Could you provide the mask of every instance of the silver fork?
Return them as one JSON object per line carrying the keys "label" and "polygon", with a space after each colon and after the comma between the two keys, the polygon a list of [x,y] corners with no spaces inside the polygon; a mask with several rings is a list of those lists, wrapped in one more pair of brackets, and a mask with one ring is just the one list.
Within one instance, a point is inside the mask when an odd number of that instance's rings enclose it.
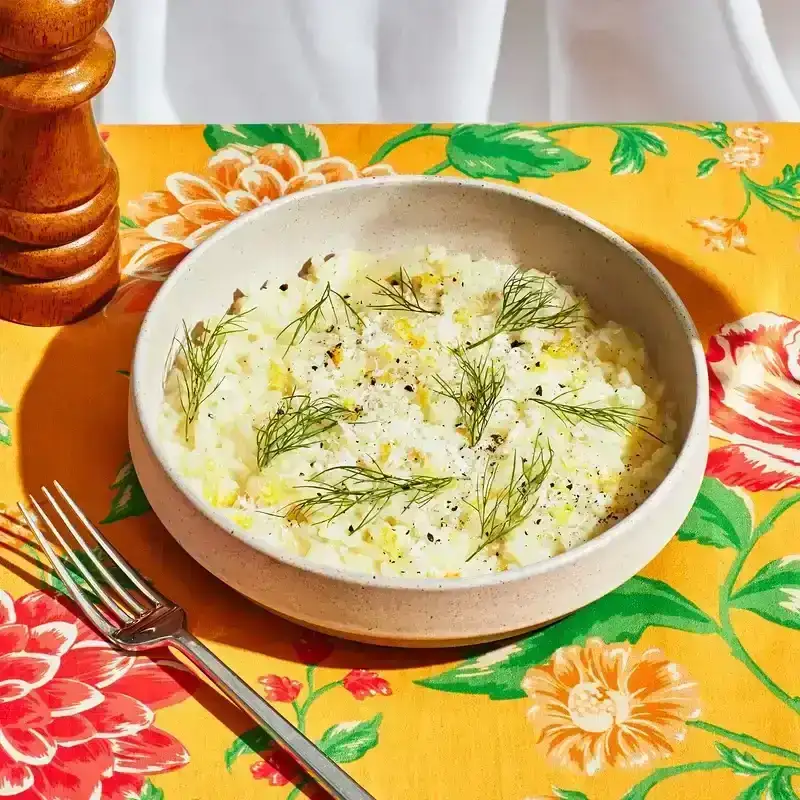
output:
{"label": "silver fork", "polygon": [[311,776],[337,800],[376,800],[312,742],[296,729],[186,629],[186,611],[146,583],[121,555],[99,532],[58,482],[54,481],[56,490],[109,559],[131,582],[140,593],[136,597],[121,585],[98,558],[46,487],[42,491],[59,518],[107,585],[103,586],[76,555],[73,549],[33,496],[29,498],[37,513],[64,551],[68,560],[101,600],[102,611],[94,605],[70,574],[31,514],[22,504],[18,505],[29,527],[38,540],[73,599],[93,625],[111,644],[125,651],[136,652],[169,646],[181,653],[222,692],[269,733],[279,745],[292,754]]}

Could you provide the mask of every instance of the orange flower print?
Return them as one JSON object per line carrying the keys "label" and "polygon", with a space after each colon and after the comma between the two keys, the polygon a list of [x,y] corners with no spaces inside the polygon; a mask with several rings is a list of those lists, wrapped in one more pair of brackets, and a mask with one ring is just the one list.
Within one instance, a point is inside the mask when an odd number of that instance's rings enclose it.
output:
{"label": "orange flower print", "polygon": [[552,762],[592,775],[605,767],[631,767],[644,765],[652,760],[669,756],[685,735],[685,722],[700,715],[698,688],[679,665],[668,661],[658,649],[650,649],[638,654],[627,643],[607,644],[598,638],[588,639],[585,646],[569,646],[556,651],[548,664],[530,670],[521,685],[534,702],[528,714],[538,741]]}
{"label": "orange flower print", "polygon": [[747,226],[739,219],[713,216],[709,218],[688,220],[690,226],[706,233],[705,246],[714,251],[724,251],[732,249],[750,253],[746,240]]}
{"label": "orange flower print", "polygon": [[758,167],[761,163],[764,151],[771,140],[769,135],[758,126],[740,126],[733,130],[734,143],[723,151],[723,160],[731,169],[740,170]]}
{"label": "orange flower print", "polygon": [[[394,174],[393,168],[387,164],[375,164],[360,170],[346,159],[338,156],[327,156],[305,162],[291,146],[276,143],[257,148],[243,145],[231,144],[215,152],[208,161],[205,176],[182,172],[173,173],[165,181],[165,190],[149,192],[128,204],[129,215],[140,227],[124,227],[121,232],[121,262],[124,286],[112,304],[121,305],[127,310],[139,310],[148,304],[155,290],[144,282],[161,283],[186,254],[238,216],[281,197],[306,189],[361,177],[374,177]],[[327,154],[327,146],[321,133],[317,130],[322,152]]]}
{"label": "orange flower print", "polygon": [[749,168],[755,168],[760,165],[762,158],[762,153],[759,149],[755,149],[749,144],[735,144],[723,150],[723,160],[731,169],[741,170]]}
{"label": "orange flower print", "polygon": [[756,145],[762,150],[771,141],[769,136],[764,130],[757,126],[744,126],[733,129],[733,138],[738,141]]}

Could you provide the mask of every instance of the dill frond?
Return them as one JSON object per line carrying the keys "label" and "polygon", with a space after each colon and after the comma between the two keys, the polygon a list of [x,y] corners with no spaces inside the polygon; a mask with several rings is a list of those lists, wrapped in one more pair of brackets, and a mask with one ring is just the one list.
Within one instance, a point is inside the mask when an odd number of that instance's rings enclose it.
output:
{"label": "dill frond", "polygon": [[233,333],[243,332],[245,328],[240,321],[250,310],[235,314],[223,316],[212,329],[201,323],[191,332],[184,320],[183,325],[183,339],[178,341],[176,363],[179,374],[179,397],[184,416],[184,437],[188,441],[190,427],[196,418],[201,406],[220,386],[222,379],[212,385],[215,370],[219,364],[227,336]]}
{"label": "dill frond", "polygon": [[378,310],[405,311],[437,315],[441,312],[429,309],[422,306],[419,296],[405,269],[401,268],[397,284],[385,285],[371,278],[367,279],[377,288],[376,294],[386,298],[386,302],[381,305],[372,305],[369,307]]}
{"label": "dill frond", "polygon": [[470,344],[467,349],[478,347],[501,333],[511,333],[533,327],[554,330],[572,327],[581,319],[580,304],[576,302],[571,304],[557,302],[557,287],[548,277],[517,269],[504,283],[501,307],[492,332],[478,341]]}
{"label": "dill frond", "polygon": [[480,440],[499,401],[505,382],[506,375],[505,368],[497,365],[489,356],[488,350],[476,363],[468,358],[464,349],[459,347],[451,350],[461,369],[461,377],[457,387],[450,385],[439,376],[433,376],[439,388],[436,392],[457,402],[460,411],[462,423],[467,432],[470,446],[475,447]]}
{"label": "dill frond", "polygon": [[498,463],[494,461],[488,462],[482,474],[478,476],[476,486],[476,499],[474,503],[468,503],[478,514],[483,542],[466,560],[469,561],[485,548],[504,537],[524,522],[532,513],[538,502],[537,493],[552,467],[553,453],[549,445],[540,446],[538,438],[534,443],[534,453],[530,460],[522,459],[518,468],[516,451],[514,452],[510,479],[501,487],[496,486]]}
{"label": "dill frond", "polygon": [[281,454],[306,447],[319,442],[322,435],[337,426],[340,422],[354,417],[355,413],[333,397],[312,398],[306,395],[293,394],[282,399],[277,409],[268,419],[265,424],[256,430],[256,443],[258,467],[262,470]]}
{"label": "dill frond", "polygon": [[663,445],[663,440],[649,430],[643,423],[652,422],[652,419],[643,415],[634,409],[626,407],[604,407],[600,406],[571,404],[559,402],[560,398],[572,393],[565,391],[550,401],[537,397],[531,397],[527,399],[540,405],[548,410],[567,427],[583,422],[603,429],[625,435],[635,429],[640,430]]}
{"label": "dill frond", "polygon": [[364,327],[363,320],[343,295],[333,289],[328,282],[319,299],[305,312],[301,316],[294,320],[278,333],[276,339],[292,330],[292,335],[284,355],[294,346],[303,342],[313,329],[319,319],[325,319],[325,308],[328,306],[338,324],[338,316],[336,308],[336,300],[340,303],[344,311],[346,324],[350,327],[355,329]]}
{"label": "dill frond", "polygon": [[323,516],[315,522],[327,523],[359,506],[364,506],[364,513],[359,522],[352,527],[351,533],[356,532],[374,520],[394,497],[400,495],[408,495],[407,508],[416,505],[424,506],[440,491],[455,479],[449,477],[443,478],[424,476],[393,476],[383,471],[375,461],[372,467],[354,466],[338,466],[327,469],[313,476],[309,483],[298,488],[313,491],[314,495],[292,505],[288,514],[300,514],[307,519],[311,519],[320,512]]}

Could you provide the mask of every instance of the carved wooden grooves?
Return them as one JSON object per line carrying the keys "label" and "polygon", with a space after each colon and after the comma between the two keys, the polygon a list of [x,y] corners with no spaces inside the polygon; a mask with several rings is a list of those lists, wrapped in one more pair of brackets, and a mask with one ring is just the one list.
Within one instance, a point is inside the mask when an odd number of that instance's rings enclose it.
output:
{"label": "carved wooden grooves", "polygon": [[90,102],[110,80],[116,59],[112,41],[102,28],[113,6],[113,0],[0,0],[0,318],[32,325],[56,325],[74,321],[98,309],[110,298],[119,282],[118,174],[96,128]]}

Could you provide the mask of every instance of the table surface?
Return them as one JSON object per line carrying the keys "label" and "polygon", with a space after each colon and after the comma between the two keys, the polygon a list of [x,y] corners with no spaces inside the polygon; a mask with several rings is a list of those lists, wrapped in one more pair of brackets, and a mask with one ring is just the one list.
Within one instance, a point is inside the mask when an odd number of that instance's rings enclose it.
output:
{"label": "table surface", "polygon": [[[625,125],[361,126],[262,125],[111,128],[106,141],[122,173],[124,285],[105,312],[74,326],[46,331],[0,324],[0,792],[26,798],[187,800],[318,797],[247,719],[174,661],[126,658],[101,644],[76,618],[19,522],[14,503],[52,478],[61,478],[114,542],[160,589],[188,608],[191,629],[349,769],[380,800],[457,800],[735,798],[786,800],[800,795],[800,546],[796,535],[800,497],[800,293],[794,290],[800,258],[800,126],[710,123]],[[132,471],[126,440],[127,369],[143,312],[163,279],[190,249],[239,214],[290,190],[389,171],[460,174],[514,182],[580,209],[631,240],[665,273],[690,309],[707,349],[715,437],[701,496],[675,539],[643,573],[587,609],[510,645],[470,651],[407,652],[382,650],[313,636],[253,605],[211,577],[179,549],[153,515]]]}

